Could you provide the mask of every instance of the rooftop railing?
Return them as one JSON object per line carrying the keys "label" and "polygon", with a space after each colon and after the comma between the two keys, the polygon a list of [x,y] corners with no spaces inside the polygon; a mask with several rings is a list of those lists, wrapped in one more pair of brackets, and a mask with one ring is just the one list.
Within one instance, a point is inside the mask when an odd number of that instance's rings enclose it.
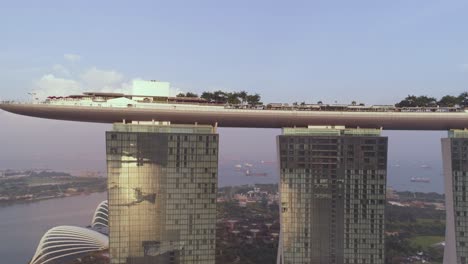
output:
{"label": "rooftop railing", "polygon": [[281,108],[277,107],[268,107],[268,105],[251,106],[225,105],[199,104],[179,102],[168,102],[164,101],[152,102],[138,102],[126,104],[115,104],[104,101],[95,101],[91,99],[87,100],[79,99],[65,98],[63,99],[55,99],[43,101],[26,101],[8,100],[0,101],[1,104],[34,104],[43,105],[66,106],[91,107],[116,108],[133,108],[150,109],[183,110],[212,111],[213,109],[222,110],[226,110],[240,112],[252,112],[269,110],[270,111],[278,111],[317,112],[357,112],[364,113],[389,112],[387,113],[400,112],[431,113],[464,113],[468,111],[461,107],[412,107],[395,108],[372,106],[357,108],[351,106],[348,108],[340,106],[336,107],[333,105],[323,105],[319,108],[306,108],[299,105],[295,106],[286,106]]}

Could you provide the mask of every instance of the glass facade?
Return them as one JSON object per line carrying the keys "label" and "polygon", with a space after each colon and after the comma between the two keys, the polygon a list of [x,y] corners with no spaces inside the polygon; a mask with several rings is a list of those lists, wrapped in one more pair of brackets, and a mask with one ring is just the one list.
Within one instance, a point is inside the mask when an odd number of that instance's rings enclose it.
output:
{"label": "glass facade", "polygon": [[106,145],[108,176],[109,227],[110,237],[109,243],[111,263],[127,264],[154,263],[215,263],[216,204],[218,167],[218,136],[211,126],[171,126],[120,124],[114,124],[114,130],[106,133]]}
{"label": "glass facade", "polygon": [[455,130],[449,132],[449,138],[442,139],[442,145],[444,168],[444,172],[446,199],[446,243],[444,255],[444,263],[457,264],[468,264],[468,131],[463,131]]}
{"label": "glass facade", "polygon": [[280,169],[280,189],[281,201],[280,208],[281,234],[278,263],[289,264],[319,264],[366,263],[373,264],[384,263],[384,218],[387,160],[387,138],[379,136],[379,130],[319,129],[283,129],[283,135],[278,137]]}

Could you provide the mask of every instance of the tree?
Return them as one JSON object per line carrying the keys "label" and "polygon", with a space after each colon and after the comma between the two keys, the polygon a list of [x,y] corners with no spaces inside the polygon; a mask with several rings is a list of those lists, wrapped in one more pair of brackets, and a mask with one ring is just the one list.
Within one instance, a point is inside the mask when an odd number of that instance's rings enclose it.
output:
{"label": "tree", "polygon": [[188,97],[198,97],[198,94],[193,93],[191,92],[187,92],[185,96]]}
{"label": "tree", "polygon": [[224,92],[220,90],[213,92],[213,98],[215,102],[220,103],[226,103],[227,101],[227,94]]}
{"label": "tree", "polygon": [[[220,90],[213,92],[203,92],[200,97],[210,102],[224,103],[235,104],[243,104],[247,103],[251,105],[255,105],[262,104],[260,101],[261,98],[259,94],[249,95],[246,91],[234,92],[226,92]],[[185,96],[189,97],[198,95],[192,93],[188,93]]]}
{"label": "tree", "polygon": [[416,96],[412,95],[408,95],[405,99],[396,104],[397,107],[413,107],[417,106],[415,100],[416,102]]}
{"label": "tree", "polygon": [[433,97],[421,96],[420,95],[417,99],[417,104],[421,106],[424,106],[433,107],[437,106],[437,99]]}
{"label": "tree", "polygon": [[185,97],[187,96],[183,93],[180,93],[175,96],[177,97]]}
{"label": "tree", "polygon": [[203,92],[201,96],[201,98],[202,98],[208,101],[209,102],[215,101],[214,100],[214,94],[210,92]]}
{"label": "tree", "polygon": [[438,105],[442,107],[452,107],[456,105],[460,105],[462,101],[463,100],[459,97],[452,96],[450,95],[445,95],[447,96],[443,96],[438,102]]}
{"label": "tree", "polygon": [[468,92],[465,92],[461,93],[458,97],[460,103],[459,104],[463,106],[468,106]]}
{"label": "tree", "polygon": [[415,107],[417,106],[415,100],[416,102],[416,96],[412,95],[408,95],[405,99],[396,104],[397,107]]}
{"label": "tree", "polygon": [[435,97],[422,96],[408,95],[405,99],[396,104],[397,107],[428,107],[435,106],[437,105],[437,101]]}
{"label": "tree", "polygon": [[352,101],[351,103],[354,107],[357,103],[356,101]]}
{"label": "tree", "polygon": [[257,93],[254,95],[247,95],[246,99],[248,104],[251,105],[256,105],[261,104],[260,99],[261,101],[261,98],[259,94]]}
{"label": "tree", "polygon": [[227,102],[230,104],[240,104],[241,102],[240,98],[239,100],[239,94],[235,92],[233,93],[229,93],[225,94],[227,95]]}
{"label": "tree", "polygon": [[237,93],[238,94],[238,98],[240,98],[241,102],[244,103],[246,102],[247,98],[248,95],[246,91],[239,91],[241,92]]}

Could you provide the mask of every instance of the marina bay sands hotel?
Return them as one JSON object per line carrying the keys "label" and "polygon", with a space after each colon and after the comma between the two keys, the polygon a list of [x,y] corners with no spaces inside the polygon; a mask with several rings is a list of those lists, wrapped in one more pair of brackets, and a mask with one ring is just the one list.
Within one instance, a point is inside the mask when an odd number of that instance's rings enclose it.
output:
{"label": "marina bay sands hotel", "polygon": [[109,242],[111,262],[116,264],[177,263],[215,263],[216,198],[218,186],[218,127],[281,128],[283,133],[277,138],[280,202],[279,206],[281,230],[278,252],[278,264],[377,264],[385,262],[384,240],[388,141],[381,134],[382,129],[397,130],[447,130],[449,135],[442,142],[447,216],[444,264],[468,264],[468,124],[468,111],[457,107],[403,108],[386,105],[306,105],[270,104],[266,105],[226,104],[195,97],[169,97],[169,83],[153,81],[137,81],[132,95],[115,93],[87,93],[62,97],[51,96],[43,102],[26,103],[2,102],[0,108],[11,113],[42,118],[88,122],[113,123],[113,129],[105,133],[108,172]]}

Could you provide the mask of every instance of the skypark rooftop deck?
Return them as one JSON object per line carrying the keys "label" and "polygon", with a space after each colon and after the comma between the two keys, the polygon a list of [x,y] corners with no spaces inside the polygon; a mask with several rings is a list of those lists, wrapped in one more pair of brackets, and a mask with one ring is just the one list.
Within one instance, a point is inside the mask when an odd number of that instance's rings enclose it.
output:
{"label": "skypark rooftop deck", "polygon": [[344,126],[348,128],[379,128],[391,130],[443,130],[468,128],[468,115],[465,111],[449,112],[407,112],[385,111],[381,112],[353,111],[300,111],[296,109],[290,110],[250,109],[235,109],[222,106],[216,106],[185,104],[161,104],[157,103],[145,104],[113,105],[109,102],[101,103],[91,101],[86,103],[16,103],[6,102],[0,103],[0,109],[13,113],[28,116],[43,118],[74,121],[106,123],[141,121],[165,121],[174,124],[195,124],[214,125],[220,127],[282,128],[287,127],[332,126]]}

